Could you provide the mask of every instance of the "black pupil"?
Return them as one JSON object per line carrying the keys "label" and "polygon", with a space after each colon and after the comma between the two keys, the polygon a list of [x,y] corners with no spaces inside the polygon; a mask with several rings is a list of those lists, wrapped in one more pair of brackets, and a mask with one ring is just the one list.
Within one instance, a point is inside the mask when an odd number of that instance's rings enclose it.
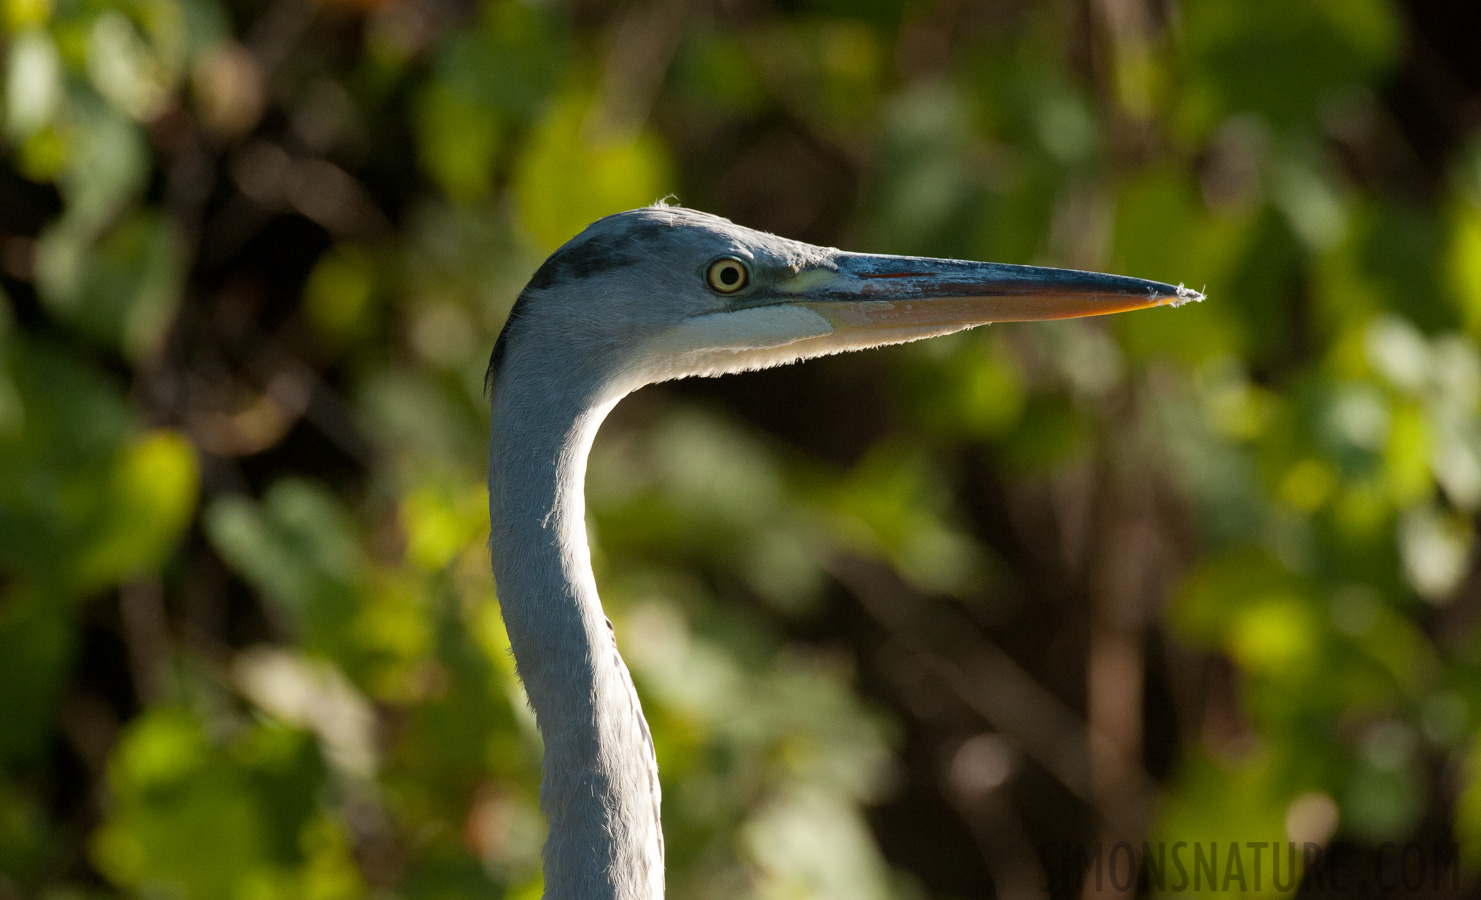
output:
{"label": "black pupil", "polygon": [[719,279],[721,283],[727,286],[733,286],[739,282],[740,278],[738,267],[731,265],[723,265],[719,274]]}

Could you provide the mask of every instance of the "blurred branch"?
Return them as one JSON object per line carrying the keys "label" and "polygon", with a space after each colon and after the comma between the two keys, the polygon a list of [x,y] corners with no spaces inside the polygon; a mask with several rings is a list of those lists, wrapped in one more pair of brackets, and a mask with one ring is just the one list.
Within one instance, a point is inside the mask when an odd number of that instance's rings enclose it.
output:
{"label": "blurred branch", "polygon": [[689,19],[691,5],[683,0],[655,0],[634,7],[619,17],[609,32],[607,53],[601,82],[587,127],[595,137],[618,140],[630,139],[644,125],[661,88]]}
{"label": "blurred branch", "polygon": [[[866,611],[900,644],[954,691],[958,698],[1081,799],[1094,805],[1100,818],[1120,834],[1141,834],[1147,826],[1147,812],[1157,791],[1153,778],[1124,759],[1113,739],[1095,731],[992,641],[982,635],[969,619],[945,603],[933,602],[915,593],[889,567],[853,556],[834,560],[829,571],[858,598]],[[1134,786],[1135,804],[1101,806],[1092,775],[1095,761],[1103,760],[1118,783]]]}
{"label": "blurred branch", "polygon": [[306,33],[313,21],[317,6],[303,0],[275,0],[248,30],[245,42],[266,75],[270,84],[272,77],[287,59]]}
{"label": "blurred branch", "polygon": [[134,689],[142,704],[158,703],[164,692],[162,669],[169,662],[171,647],[168,618],[162,586],[157,578],[145,578],[126,583],[119,589],[119,608],[124,642],[128,653],[129,667]]}
{"label": "blurred branch", "polygon": [[[1097,470],[1089,594],[1092,620],[1087,659],[1087,710],[1090,732],[1106,737],[1092,746],[1091,773],[1096,805],[1102,809],[1139,809],[1144,817],[1150,812],[1145,784],[1127,774],[1139,771],[1144,725],[1143,700],[1146,678],[1143,644],[1147,612],[1141,599],[1148,595],[1154,573],[1155,531],[1145,492],[1129,487],[1137,481],[1123,470],[1132,466],[1119,458],[1128,451],[1125,435],[1137,433],[1124,388],[1103,409],[1105,418],[1114,421],[1101,435],[1102,453]],[[1087,878],[1084,896],[1131,896],[1135,888],[1116,890],[1113,882],[1093,884]],[[1106,845],[1125,840],[1136,846],[1146,830],[1124,831],[1109,823]]]}
{"label": "blurred branch", "polygon": [[[960,784],[951,784],[948,792],[992,871],[995,896],[1004,900],[1025,900],[1042,898],[1046,875],[1043,865],[1028,829],[1001,789],[1002,785],[970,795]],[[973,743],[996,737],[980,735],[965,743],[957,752],[958,761]],[[1004,765],[1004,776],[1011,774]]]}
{"label": "blurred branch", "polygon": [[260,383],[267,385],[265,396],[282,414],[295,418],[300,415],[347,454],[368,467],[372,461],[373,447],[360,430],[349,402],[324,381],[319,372],[289,350],[287,346],[273,336],[258,332],[249,335],[245,343],[253,349],[242,356],[245,368]]}

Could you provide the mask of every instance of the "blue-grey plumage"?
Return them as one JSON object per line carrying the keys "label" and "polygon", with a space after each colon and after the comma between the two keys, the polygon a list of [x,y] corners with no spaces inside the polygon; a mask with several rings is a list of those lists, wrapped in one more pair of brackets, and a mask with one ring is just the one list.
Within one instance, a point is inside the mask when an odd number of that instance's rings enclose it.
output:
{"label": "blue-grey plumage", "polygon": [[810,357],[931,337],[993,322],[1095,315],[1203,299],[1198,293],[1165,283],[1069,270],[913,257],[860,254],[809,245],[735,225],[724,219],[688,209],[658,206],[612,215],[593,224],[545,260],[519,297],[492,353],[488,374],[493,408],[489,480],[492,564],[511,646],[545,743],[541,804],[551,824],[545,854],[546,897],[562,900],[657,900],[664,889],[659,787],[651,735],[597,595],[585,532],[583,484],[588,452],[601,421],[622,397],[646,384],[688,376],[708,376],[779,365]]}

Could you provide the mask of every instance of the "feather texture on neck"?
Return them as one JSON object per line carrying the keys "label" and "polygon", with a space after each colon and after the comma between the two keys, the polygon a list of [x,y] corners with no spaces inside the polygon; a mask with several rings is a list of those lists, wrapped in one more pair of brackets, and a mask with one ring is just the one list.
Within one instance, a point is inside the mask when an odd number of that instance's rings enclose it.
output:
{"label": "feather texture on neck", "polygon": [[588,454],[599,425],[620,397],[572,381],[567,373],[534,362],[529,366],[509,366],[494,390],[490,469],[491,556],[500,602],[516,664],[545,743],[541,804],[551,826],[544,854],[546,900],[659,900],[665,891],[657,771],[651,738],[628,672],[598,598],[585,531],[583,484]]}

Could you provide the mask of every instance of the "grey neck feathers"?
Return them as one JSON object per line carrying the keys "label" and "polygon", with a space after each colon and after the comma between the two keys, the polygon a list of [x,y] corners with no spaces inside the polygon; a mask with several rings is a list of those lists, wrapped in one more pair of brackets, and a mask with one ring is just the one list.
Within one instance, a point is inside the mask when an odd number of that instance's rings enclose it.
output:
{"label": "grey neck feathers", "polygon": [[663,855],[656,765],[649,732],[596,591],[585,530],[583,486],[587,457],[598,426],[621,395],[597,385],[576,384],[570,373],[539,365],[521,367],[508,359],[494,391],[490,468],[491,555],[501,609],[517,665],[545,743],[541,804],[551,826],[545,850],[545,897],[554,900],[657,900],[663,896]]}

